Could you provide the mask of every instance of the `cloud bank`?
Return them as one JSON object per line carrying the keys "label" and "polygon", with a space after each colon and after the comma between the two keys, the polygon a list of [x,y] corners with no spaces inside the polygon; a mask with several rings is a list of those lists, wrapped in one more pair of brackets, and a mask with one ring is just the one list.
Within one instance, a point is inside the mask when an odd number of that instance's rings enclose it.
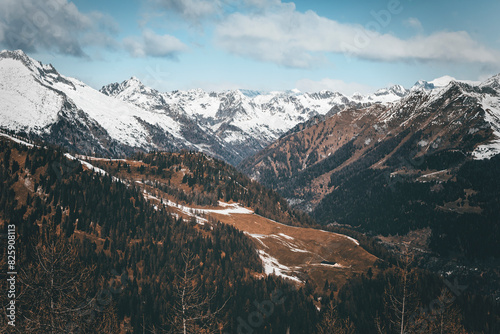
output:
{"label": "cloud bank", "polygon": [[131,56],[136,57],[145,57],[149,56],[156,57],[164,57],[176,59],[179,53],[188,50],[187,46],[174,36],[166,35],[157,35],[152,31],[147,29],[142,32],[142,36],[140,38],[134,37],[129,37],[124,39],[123,44],[124,48],[128,51]]}
{"label": "cloud bank", "polygon": [[39,49],[43,49],[77,57],[87,57],[83,47],[94,45],[104,47],[115,47],[116,43],[113,37],[117,30],[117,25],[110,17],[98,12],[86,14],[81,13],[73,3],[63,0],[30,1],[26,0],[1,0],[0,5],[0,43],[11,49],[21,49],[27,52],[34,52]]}
{"label": "cloud bank", "polygon": [[215,31],[215,41],[217,45],[230,53],[262,61],[270,62],[289,67],[307,68],[312,67],[326,54],[343,54],[347,57],[387,62],[398,61],[415,61],[464,62],[490,64],[498,64],[500,59],[498,51],[492,50],[476,41],[465,31],[447,32],[448,31],[436,32],[426,36],[420,35],[407,39],[401,39],[391,34],[381,33],[381,28],[390,24],[392,18],[396,13],[391,14],[386,10],[372,13],[373,21],[367,22],[366,26],[341,23],[321,16],[312,11],[298,12],[293,4],[283,4],[274,11],[268,11],[258,14],[233,13],[217,24]]}

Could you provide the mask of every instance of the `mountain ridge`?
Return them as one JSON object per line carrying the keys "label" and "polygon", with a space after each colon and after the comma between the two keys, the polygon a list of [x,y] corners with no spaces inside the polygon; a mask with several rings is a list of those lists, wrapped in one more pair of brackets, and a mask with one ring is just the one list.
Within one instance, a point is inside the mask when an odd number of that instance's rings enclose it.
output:
{"label": "mountain ridge", "polygon": [[185,91],[160,92],[141,83],[138,78],[133,77],[120,83],[114,83],[104,86],[98,91],[78,80],[62,75],[51,65],[45,65],[31,58],[21,50],[0,52],[0,87],[2,118],[0,125],[7,130],[16,131],[55,144],[59,144],[76,153],[113,157],[123,157],[138,151],[147,152],[161,150],[177,151],[183,149],[199,151],[221,158],[234,165],[255,154],[303,123],[316,119],[323,119],[347,108],[362,108],[377,104],[386,105],[395,103],[412,91],[398,85],[382,89],[368,96],[354,95],[349,97],[337,92],[323,91],[312,93],[303,93],[296,90],[281,92],[269,92],[242,90],[219,92],[206,92],[200,89]]}

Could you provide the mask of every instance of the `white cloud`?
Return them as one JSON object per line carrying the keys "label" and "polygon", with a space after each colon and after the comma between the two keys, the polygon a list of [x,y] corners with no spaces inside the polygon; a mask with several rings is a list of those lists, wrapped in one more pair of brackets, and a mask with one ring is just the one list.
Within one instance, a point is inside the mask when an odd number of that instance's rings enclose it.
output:
{"label": "white cloud", "polygon": [[346,24],[322,17],[311,11],[303,13],[296,11],[294,5],[284,4],[275,10],[256,14],[233,13],[217,24],[215,31],[215,40],[218,46],[234,54],[291,67],[311,67],[327,53],[344,54],[349,57],[382,61],[403,61],[414,60],[421,61],[464,62],[490,64],[498,64],[500,59],[499,52],[488,48],[473,40],[466,31],[448,32],[436,32],[427,36],[417,36],[407,39],[401,39],[391,34],[383,34],[374,29],[377,23],[375,19],[365,26]]}
{"label": "white cloud", "polygon": [[281,0],[243,0],[243,7],[245,7],[248,9],[260,11],[258,10],[265,10],[270,9],[276,6],[280,6],[282,5]]}
{"label": "white cloud", "polygon": [[222,8],[222,4],[220,0],[150,0],[153,4],[168,11],[171,11],[182,16],[185,19],[192,22],[197,23],[203,19],[214,15],[221,14]]}
{"label": "white cloud", "polygon": [[421,30],[423,29],[422,23],[416,18],[411,17],[402,22],[408,27],[413,28],[420,31]]}
{"label": "white cloud", "polygon": [[341,80],[325,78],[318,81],[314,81],[310,79],[302,79],[296,82],[296,88],[303,92],[316,92],[324,90],[335,92],[339,92],[345,95],[349,96],[354,93],[358,92],[362,94],[368,94],[374,91],[373,87],[357,83],[352,82],[348,83]]}
{"label": "white cloud", "polygon": [[1,0],[0,5],[0,25],[3,31],[0,35],[0,43],[10,49],[21,49],[27,52],[32,52],[42,49],[80,57],[86,56],[84,47],[90,45],[96,45],[110,47],[114,47],[115,43],[112,37],[117,30],[117,26],[111,18],[99,12],[93,12],[89,14],[82,14],[73,3],[66,0],[31,1],[25,0]]}
{"label": "white cloud", "polygon": [[178,53],[188,50],[187,46],[175,37],[170,35],[157,35],[152,31],[147,29],[142,32],[142,36],[140,38],[130,37],[125,38],[123,42],[124,48],[134,57],[144,57],[149,56],[158,57],[177,58]]}

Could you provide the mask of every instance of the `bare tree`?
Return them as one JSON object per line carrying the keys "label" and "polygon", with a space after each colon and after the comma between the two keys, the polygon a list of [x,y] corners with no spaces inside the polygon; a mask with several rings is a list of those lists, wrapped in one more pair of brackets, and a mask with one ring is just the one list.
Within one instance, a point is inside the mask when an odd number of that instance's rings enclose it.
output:
{"label": "bare tree", "polygon": [[408,245],[403,245],[401,252],[401,258],[399,262],[399,266],[396,268],[395,279],[393,282],[389,281],[385,293],[386,314],[390,320],[392,332],[403,334],[407,333],[411,326],[410,315],[416,311],[418,304],[414,289],[414,278],[415,274],[413,266],[414,257],[408,249]]}
{"label": "bare tree", "polygon": [[432,309],[427,310],[423,310],[417,314],[415,314],[413,322],[414,324],[412,330],[416,333],[443,334],[465,334],[467,333],[462,324],[462,317],[458,309],[454,306],[452,302],[455,298],[448,289],[443,288],[439,297],[432,302],[431,303]]}
{"label": "bare tree", "polygon": [[183,268],[182,275],[178,275],[178,282],[175,287],[176,293],[176,298],[172,313],[169,319],[170,333],[188,334],[197,333],[208,334],[220,332],[220,322],[217,318],[219,314],[225,305],[213,311],[211,309],[211,304],[216,294],[204,295],[200,292],[201,288],[197,283],[195,272],[196,268],[193,264],[195,257],[192,253],[188,252],[183,254]]}
{"label": "bare tree", "polygon": [[335,306],[331,302],[317,327],[317,334],[355,334],[355,329],[352,323],[349,319],[340,319],[337,311]]}
{"label": "bare tree", "polygon": [[387,333],[387,332],[384,325],[382,323],[380,316],[377,314],[376,318],[374,320],[376,331],[377,334],[383,334]]}
{"label": "bare tree", "polygon": [[[116,319],[107,316],[114,311],[109,307],[101,313],[97,314],[93,308],[95,304],[95,297],[89,297],[89,290],[94,266],[85,266],[81,264],[76,248],[57,231],[55,226],[50,223],[42,229],[40,240],[33,247],[32,257],[20,274],[19,278],[24,290],[22,313],[22,325],[24,333],[68,333],[77,331],[81,333],[110,332],[110,324],[116,324]],[[102,320],[107,319],[108,323],[103,327]]]}

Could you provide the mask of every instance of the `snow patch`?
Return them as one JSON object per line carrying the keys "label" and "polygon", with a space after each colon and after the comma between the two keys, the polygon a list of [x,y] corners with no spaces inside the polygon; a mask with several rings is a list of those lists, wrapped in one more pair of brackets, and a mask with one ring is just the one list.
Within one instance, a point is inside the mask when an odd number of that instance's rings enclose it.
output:
{"label": "snow patch", "polygon": [[353,242],[358,246],[359,246],[359,241],[358,241],[355,239],[351,237],[347,236],[345,236],[345,237]]}
{"label": "snow patch", "polygon": [[421,140],[418,142],[418,146],[421,147],[427,146],[429,142],[426,140]]}
{"label": "snow patch", "polygon": [[[94,171],[94,172],[102,175],[106,175],[109,174],[105,171],[97,167],[96,167],[89,163],[85,161],[79,159],[75,157],[68,153],[65,153],[64,156],[69,159],[74,161],[78,161],[79,162],[90,170]],[[118,180],[117,178],[114,179]]]}
{"label": "snow patch", "polygon": [[220,202],[218,203],[223,203],[223,207],[226,209],[212,209],[194,208],[181,205],[170,200],[167,200],[166,205],[174,207],[187,214],[190,215],[194,212],[202,214],[213,213],[225,215],[238,214],[253,214],[252,210],[245,208],[239,205],[239,203],[227,204],[229,203]]}
{"label": "snow patch", "polygon": [[294,240],[296,239],[283,233],[279,233],[277,234],[285,238],[286,239],[290,240]]}
{"label": "snow patch", "polygon": [[320,263],[320,265],[325,266],[337,268],[342,268],[340,269],[346,268],[350,268],[345,266],[344,266],[339,263],[336,263],[332,265],[330,264],[324,263]]}
{"label": "snow patch", "polygon": [[292,280],[299,283],[303,282],[297,278],[293,276],[289,275],[292,270],[288,267],[284,265],[279,263],[279,261],[262,250],[258,250],[259,256],[262,260],[264,271],[267,275],[274,274],[281,277]]}
{"label": "snow patch", "polygon": [[17,143],[31,148],[35,146],[34,145],[25,141],[14,137],[0,132],[0,136],[2,136],[8,138],[13,141]]}

